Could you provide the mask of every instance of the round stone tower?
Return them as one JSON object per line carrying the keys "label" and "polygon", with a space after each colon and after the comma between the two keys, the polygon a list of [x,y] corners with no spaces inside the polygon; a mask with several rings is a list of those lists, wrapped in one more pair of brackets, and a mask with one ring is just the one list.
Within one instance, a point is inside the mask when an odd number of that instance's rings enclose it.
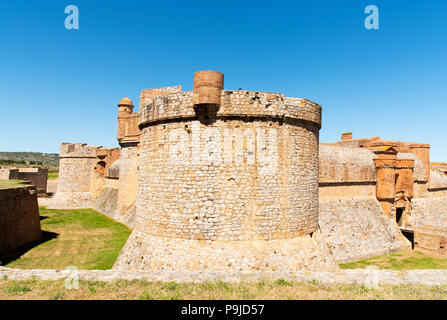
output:
{"label": "round stone tower", "polygon": [[239,91],[223,91],[223,74],[212,71],[201,71],[194,75],[194,91],[155,97],[141,108],[139,124],[141,130],[139,168],[139,178],[135,228],[115,265],[116,269],[169,270],[210,270],[214,271],[281,270],[325,270],[337,268],[318,227],[318,168],[319,132],[321,124],[321,106],[305,99],[287,98],[278,93]]}

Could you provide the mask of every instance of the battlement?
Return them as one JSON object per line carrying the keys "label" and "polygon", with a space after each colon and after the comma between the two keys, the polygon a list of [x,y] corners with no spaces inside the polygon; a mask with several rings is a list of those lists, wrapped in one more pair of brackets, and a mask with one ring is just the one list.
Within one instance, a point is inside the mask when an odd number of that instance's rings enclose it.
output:
{"label": "battlement", "polygon": [[168,86],[170,87],[165,87],[150,89],[145,89],[141,91],[139,105],[140,103],[140,108],[148,103],[154,98],[157,96],[173,94],[182,92],[182,86]]}
{"label": "battlement", "polygon": [[[245,118],[256,118],[277,119],[281,121],[299,121],[308,123],[318,128],[321,128],[321,106],[311,101],[304,99],[286,97],[282,94],[278,93],[251,91],[242,91],[222,90],[221,95],[221,104],[216,114],[216,119],[236,117]],[[197,115],[193,107],[193,91],[179,93],[159,96],[154,98],[141,108],[139,123],[140,129],[151,124],[166,121],[171,121],[175,119],[195,119]]]}
{"label": "battlement", "polygon": [[91,146],[83,143],[62,143],[60,147],[59,158],[96,158],[97,154],[97,150],[99,148],[95,146]]}

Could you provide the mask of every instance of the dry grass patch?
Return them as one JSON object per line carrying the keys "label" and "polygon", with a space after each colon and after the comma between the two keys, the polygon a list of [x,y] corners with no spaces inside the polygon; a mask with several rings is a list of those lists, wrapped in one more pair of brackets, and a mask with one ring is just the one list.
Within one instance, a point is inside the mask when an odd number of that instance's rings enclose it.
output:
{"label": "dry grass patch", "polygon": [[0,299],[33,299],[56,300],[103,300],[107,299],[116,300],[203,300],[207,299],[214,300],[230,299],[239,300],[255,299],[260,300],[303,300],[379,300],[383,299],[390,300],[424,300],[428,299],[445,300],[447,296],[447,286],[413,286],[409,285],[393,286],[383,286],[376,288],[370,288],[363,286],[332,284],[323,284],[317,281],[301,283],[274,281],[276,282],[267,282],[263,281],[242,283],[210,282],[200,284],[147,282],[142,280],[106,282],[80,281],[78,289],[66,290],[63,280],[55,281],[32,280],[26,281],[13,281],[2,279],[0,283]]}

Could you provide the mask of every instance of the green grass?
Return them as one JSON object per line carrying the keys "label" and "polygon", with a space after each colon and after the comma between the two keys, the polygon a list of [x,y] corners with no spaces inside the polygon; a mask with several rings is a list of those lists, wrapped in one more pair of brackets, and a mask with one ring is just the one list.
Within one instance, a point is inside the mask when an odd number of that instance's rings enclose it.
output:
{"label": "green grass", "polygon": [[0,180],[0,189],[4,189],[16,187],[20,186],[24,186],[23,181],[19,180]]}
{"label": "green grass", "polygon": [[48,179],[57,179],[59,176],[59,174],[57,173],[49,173],[48,175]]}
{"label": "green grass", "polygon": [[310,299],[317,300],[355,300],[359,299],[366,300],[378,300],[382,299],[391,300],[401,299],[424,300],[447,300],[447,286],[425,286],[417,285],[380,286],[373,288],[360,285],[327,284],[316,281],[307,282],[271,281],[231,283],[230,282],[182,283],[172,282],[166,283],[141,280],[105,282],[91,281],[79,281],[79,289],[66,290],[63,280],[52,281],[38,280],[17,281],[0,279],[0,299],[81,300],[180,300],[184,299],[191,300],[245,300],[249,299],[264,300]]}
{"label": "green grass", "polygon": [[374,257],[354,262],[342,264],[339,266],[343,269],[348,269],[365,268],[369,266],[375,266],[381,269],[405,270],[422,269],[447,269],[447,258],[423,253],[422,251],[405,250],[386,255]]}
{"label": "green grass", "polygon": [[91,209],[69,210],[50,210],[41,206],[40,210],[42,231],[45,241],[32,248],[18,258],[7,263],[5,267],[28,269],[64,269],[72,264],[81,270],[90,270],[94,269],[103,270],[110,269],[113,265],[131,232],[129,228]]}

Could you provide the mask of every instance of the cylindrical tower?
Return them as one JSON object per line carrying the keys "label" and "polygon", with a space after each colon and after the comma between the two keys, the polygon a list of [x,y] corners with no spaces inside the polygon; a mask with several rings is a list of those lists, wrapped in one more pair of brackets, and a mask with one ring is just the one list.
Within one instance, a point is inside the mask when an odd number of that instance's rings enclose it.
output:
{"label": "cylindrical tower", "polygon": [[118,105],[119,114],[131,114],[133,111],[134,106],[132,101],[131,100],[131,99],[126,96],[126,97],[123,98]]}
{"label": "cylindrical tower", "polygon": [[121,100],[118,105],[118,116],[117,135],[117,139],[120,140],[126,137],[126,130],[128,130],[128,118],[132,115],[133,109],[134,107],[132,102],[131,99],[126,96],[122,99]]}
{"label": "cylindrical tower", "polygon": [[[168,270],[205,270],[228,271],[253,270],[291,270],[302,269],[325,270],[336,267],[318,228],[318,150],[321,109],[319,105],[304,99],[287,98],[277,93],[238,91],[223,91],[223,74],[206,71],[195,73],[194,91],[157,97],[140,110],[141,148],[139,162],[139,181],[135,228],[114,268],[121,269]],[[202,109],[198,114],[196,106],[217,105],[219,109]],[[211,121],[202,121],[203,113],[214,113]]]}

